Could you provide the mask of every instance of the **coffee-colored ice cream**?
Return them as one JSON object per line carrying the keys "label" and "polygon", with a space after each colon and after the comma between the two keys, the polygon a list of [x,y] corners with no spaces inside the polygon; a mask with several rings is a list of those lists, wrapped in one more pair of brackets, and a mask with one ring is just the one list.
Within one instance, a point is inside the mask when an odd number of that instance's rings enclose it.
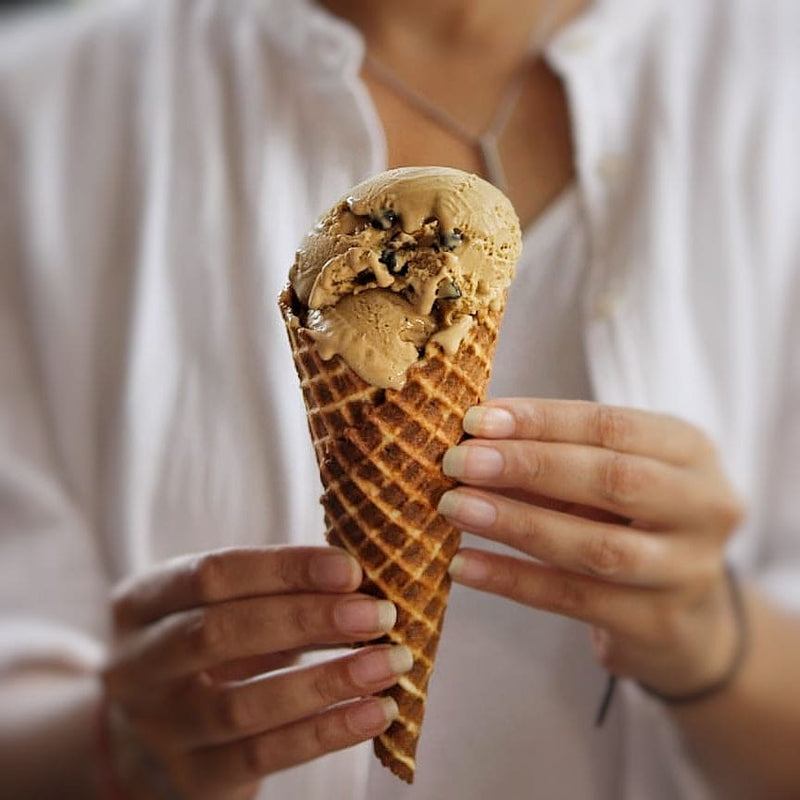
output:
{"label": "coffee-colored ice cream", "polygon": [[298,300],[308,309],[304,325],[326,359],[338,354],[364,381],[382,388],[399,388],[405,383],[407,369],[425,355],[427,348],[438,345],[451,355],[483,312],[501,307],[521,248],[519,225],[513,206],[499,190],[480,178],[451,168],[395,168],[357,186],[319,220],[300,246],[289,278]]}

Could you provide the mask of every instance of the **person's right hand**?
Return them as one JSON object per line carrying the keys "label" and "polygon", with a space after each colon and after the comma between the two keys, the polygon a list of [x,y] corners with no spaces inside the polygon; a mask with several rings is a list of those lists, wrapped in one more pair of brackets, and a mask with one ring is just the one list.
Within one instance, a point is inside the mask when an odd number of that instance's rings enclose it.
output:
{"label": "person's right hand", "polygon": [[384,731],[398,712],[394,700],[371,695],[396,683],[399,676],[411,668],[413,659],[408,648],[377,644],[325,663],[285,670],[302,651],[377,638],[395,625],[395,606],[355,592],[361,581],[361,569],[353,558],[337,548],[288,548],[229,549],[175,560],[120,585],[114,596],[115,641],[103,677],[116,754],[125,788],[138,796],[228,800],[252,798],[262,777],[373,737]]}

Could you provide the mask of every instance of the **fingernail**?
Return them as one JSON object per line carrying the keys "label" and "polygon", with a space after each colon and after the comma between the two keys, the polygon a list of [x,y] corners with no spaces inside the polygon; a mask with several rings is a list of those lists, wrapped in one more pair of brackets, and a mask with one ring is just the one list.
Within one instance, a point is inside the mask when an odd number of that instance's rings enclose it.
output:
{"label": "fingernail", "polygon": [[359,576],[359,567],[354,558],[341,550],[332,550],[329,552],[317,554],[311,560],[309,566],[309,576],[314,586],[322,590],[341,590],[356,587]]}
{"label": "fingernail", "polygon": [[476,406],[468,409],[463,420],[463,427],[466,433],[476,436],[483,436],[495,438],[507,437],[513,435],[515,428],[515,417],[508,411],[501,408],[481,406]]}
{"label": "fingernail", "polygon": [[594,626],[591,629],[591,639],[592,647],[595,657],[602,661],[607,654],[610,643],[610,633],[605,629]]}
{"label": "fingernail", "polygon": [[334,608],[334,618],[336,623],[343,632],[358,634],[368,634],[388,631],[393,628],[397,617],[397,612],[395,607],[391,602],[383,600],[379,601],[364,599],[342,601]]}
{"label": "fingernail", "polygon": [[482,560],[472,556],[468,556],[462,553],[457,553],[451,561],[449,568],[450,575],[456,580],[471,583],[483,583],[489,574],[489,566]]}
{"label": "fingernail", "polygon": [[456,490],[451,490],[443,494],[437,508],[438,512],[456,524],[472,528],[485,528],[496,522],[497,514],[494,504],[472,495]]}
{"label": "fingernail", "polygon": [[350,671],[353,681],[358,684],[366,686],[379,683],[407,672],[413,667],[414,660],[413,655],[407,646],[398,646],[369,652],[362,655],[350,664]]}
{"label": "fingernail", "polygon": [[387,696],[373,699],[367,702],[360,703],[348,711],[346,715],[347,724],[354,732],[360,735],[366,735],[383,730],[389,722],[397,718],[399,711],[397,704],[393,698]]}
{"label": "fingernail", "polygon": [[458,446],[449,449],[445,454],[443,461],[443,468],[444,474],[450,477],[480,479],[497,477],[503,470],[504,460],[500,452],[491,447],[477,446]]}

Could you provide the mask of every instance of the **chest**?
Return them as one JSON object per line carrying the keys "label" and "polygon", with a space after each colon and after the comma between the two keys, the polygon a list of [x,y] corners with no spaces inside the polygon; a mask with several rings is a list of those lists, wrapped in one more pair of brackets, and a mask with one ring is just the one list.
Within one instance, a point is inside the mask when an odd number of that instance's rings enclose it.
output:
{"label": "chest", "polygon": [[[506,192],[514,205],[524,229],[529,226],[574,178],[574,161],[567,103],[563,83],[540,59],[528,69],[520,94],[514,99],[509,118],[491,153],[498,158],[507,182]],[[503,101],[504,89],[467,86],[451,85],[442,103],[432,97],[426,108],[405,91],[389,85],[366,69],[363,76],[383,125],[387,145],[389,166],[426,165],[452,166],[487,177],[487,164],[474,137],[486,132]],[[430,114],[430,107],[435,107],[439,114]],[[442,114],[449,122],[441,122]]]}

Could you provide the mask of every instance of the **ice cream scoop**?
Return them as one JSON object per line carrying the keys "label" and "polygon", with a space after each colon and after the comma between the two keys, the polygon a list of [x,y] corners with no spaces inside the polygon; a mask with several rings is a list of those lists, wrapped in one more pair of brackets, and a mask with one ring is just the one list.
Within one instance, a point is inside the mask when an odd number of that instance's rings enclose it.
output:
{"label": "ice cream scoop", "polygon": [[[452,355],[482,311],[501,308],[520,250],[519,224],[513,206],[501,192],[478,176],[447,168],[418,167],[390,170],[358,185],[322,217],[301,244],[289,277],[298,300],[314,313],[309,315],[307,329],[323,346],[328,358],[338,353],[354,371],[371,384],[384,388],[400,388],[409,366],[424,356],[428,342],[436,342]],[[379,305],[392,317],[394,334],[370,321]],[[428,332],[413,351],[407,337],[408,328]],[[370,303],[345,301],[368,292]]]}

